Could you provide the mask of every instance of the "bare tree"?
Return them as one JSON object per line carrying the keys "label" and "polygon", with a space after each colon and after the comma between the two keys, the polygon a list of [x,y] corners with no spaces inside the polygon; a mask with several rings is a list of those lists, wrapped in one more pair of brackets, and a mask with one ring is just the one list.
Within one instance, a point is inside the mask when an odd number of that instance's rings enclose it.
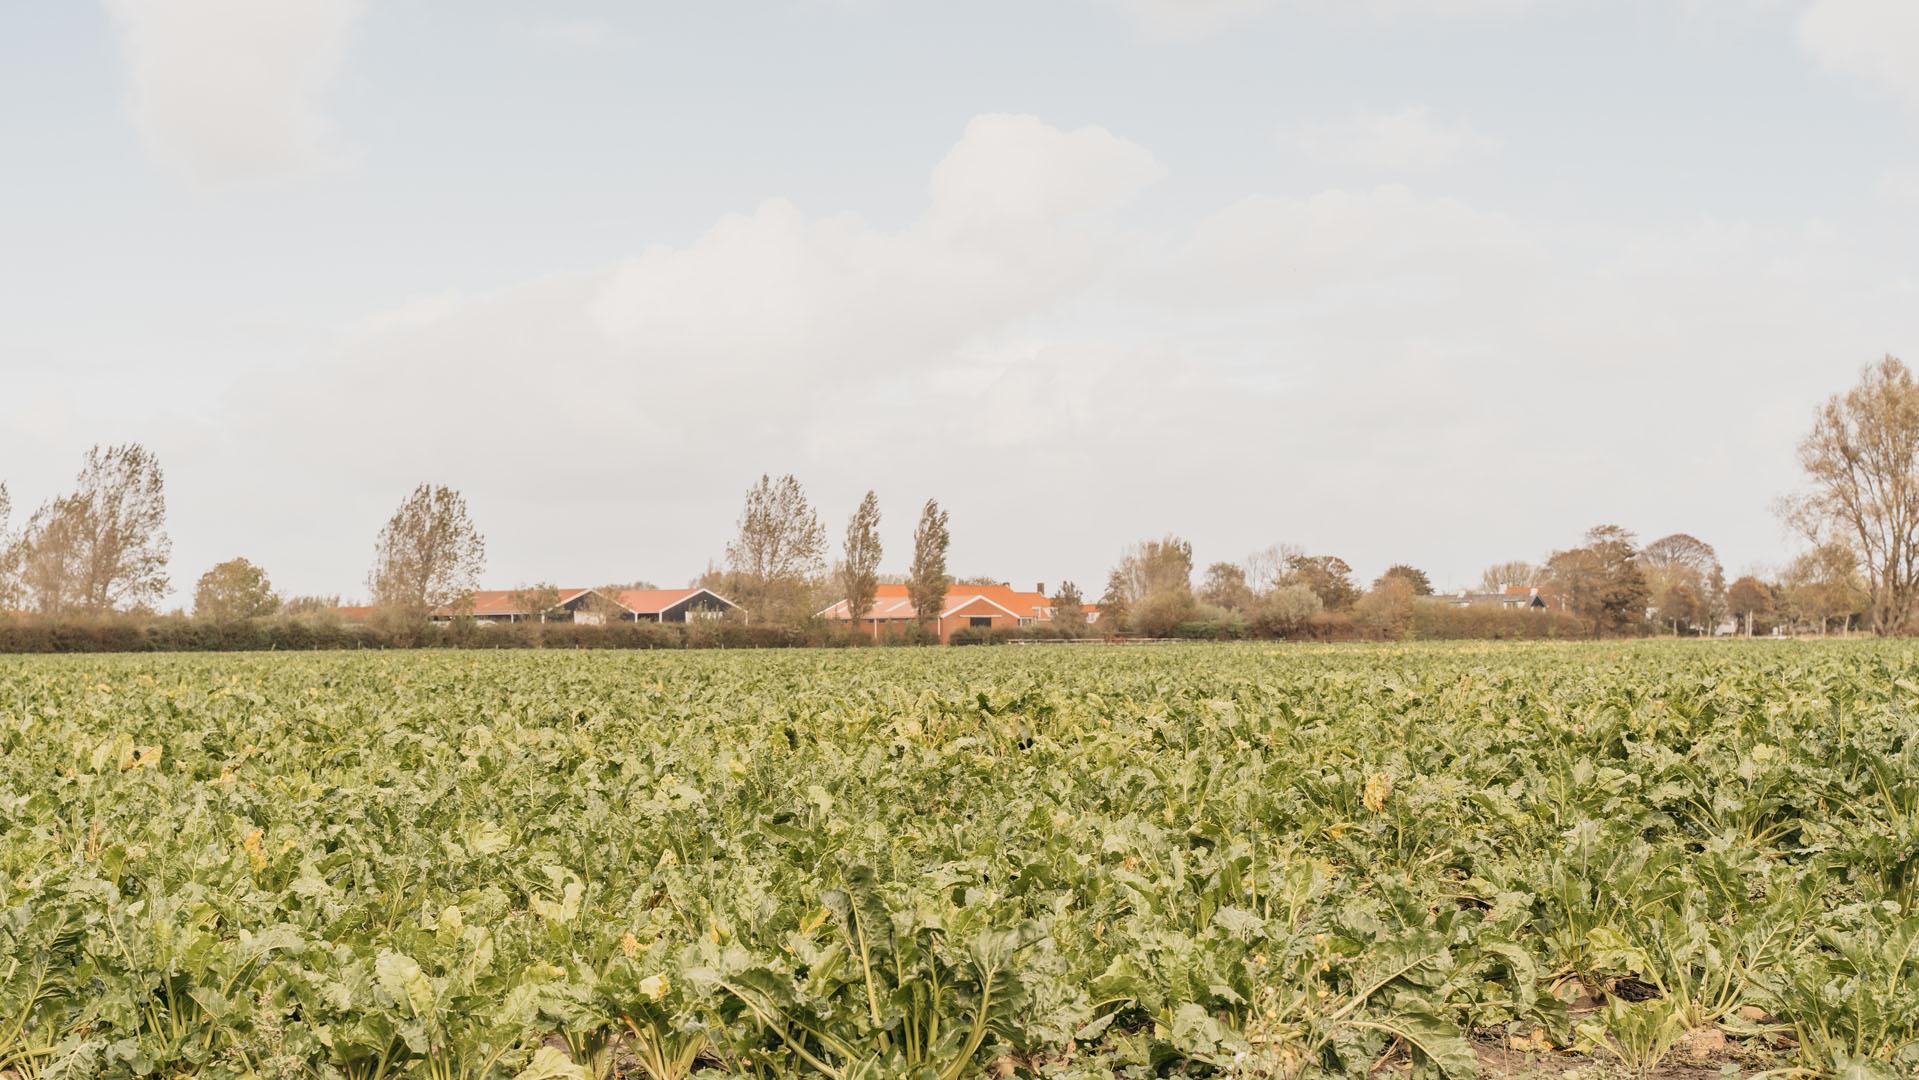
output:
{"label": "bare tree", "polygon": [[1484,571],[1480,583],[1481,591],[1489,593],[1498,593],[1510,586],[1535,587],[1543,583],[1545,577],[1543,568],[1522,560],[1511,560],[1493,565]]}
{"label": "bare tree", "polygon": [[1645,545],[1638,558],[1645,572],[1653,607],[1657,610],[1661,621],[1671,626],[1676,636],[1683,626],[1705,624],[1710,634],[1712,621],[1723,609],[1723,571],[1712,546],[1689,534],[1679,533],[1660,538]]}
{"label": "bare tree", "polygon": [[726,549],[731,583],[739,595],[732,597],[758,618],[780,623],[797,622],[805,617],[810,587],[823,571],[827,537],[798,480],[790,474],[775,480],[765,473],[747,494],[734,541]]}
{"label": "bare tree", "polygon": [[216,565],[201,576],[196,585],[193,611],[196,618],[220,622],[232,622],[274,614],[282,606],[265,571],[245,558],[235,558]]}
{"label": "bare tree", "polygon": [[860,628],[873,605],[878,583],[877,575],[883,549],[879,535],[881,518],[875,493],[869,489],[848,524],[844,544],[844,557],[839,574],[850,618],[855,629]]}
{"label": "bare tree", "polygon": [[947,571],[947,557],[950,541],[949,516],[933,498],[924,504],[914,535],[914,551],[907,582],[908,597],[915,610],[915,621],[922,626],[938,616],[943,609],[951,581]]}
{"label": "bare tree", "polygon": [[1274,544],[1248,556],[1244,562],[1247,583],[1256,595],[1263,595],[1287,583],[1285,579],[1289,566],[1294,559],[1305,556],[1304,549],[1292,544]]}
{"label": "bare tree", "polygon": [[1891,355],[1864,369],[1858,384],[1842,395],[1832,396],[1819,410],[1813,428],[1799,447],[1800,462],[1811,484],[1811,491],[1786,501],[1784,514],[1817,544],[1841,538],[1858,553],[1870,598],[1871,623],[1877,634],[1901,634],[1911,623],[1915,598],[1919,598],[1919,390],[1908,367]]}
{"label": "bare tree", "polygon": [[485,564],[485,542],[470,519],[463,496],[448,487],[422,484],[404,501],[380,533],[376,546],[376,559],[367,581],[376,607],[405,619],[420,619],[436,609],[450,606],[472,595]]}

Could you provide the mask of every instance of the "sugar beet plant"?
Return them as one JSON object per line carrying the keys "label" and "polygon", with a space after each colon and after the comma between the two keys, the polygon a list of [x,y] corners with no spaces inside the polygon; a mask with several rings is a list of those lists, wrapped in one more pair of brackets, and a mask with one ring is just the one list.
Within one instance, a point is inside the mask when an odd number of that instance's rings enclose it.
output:
{"label": "sugar beet plant", "polygon": [[575,1080],[690,1078],[1361,1077],[1382,1066],[1437,1080],[1474,1075],[1483,1047],[1582,1055],[1641,1074],[1675,1054],[1714,1055],[1784,1076],[1912,1077],[1919,1063],[1919,656],[1906,644],[1294,649],[1256,647],[719,654],[427,654],[0,659],[0,1070],[8,1078]]}

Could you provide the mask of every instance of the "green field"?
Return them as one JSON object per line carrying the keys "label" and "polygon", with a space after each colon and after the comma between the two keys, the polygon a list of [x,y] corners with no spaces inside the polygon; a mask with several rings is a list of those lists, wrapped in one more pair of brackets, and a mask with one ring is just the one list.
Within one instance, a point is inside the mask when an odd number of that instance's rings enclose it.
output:
{"label": "green field", "polygon": [[1919,651],[1908,643],[1738,643],[1374,648],[1204,647],[661,653],[445,653],[0,659],[0,1075],[35,1077],[802,1077],[1470,1075],[1477,1071],[1790,1071],[1858,1077],[1919,1075]]}

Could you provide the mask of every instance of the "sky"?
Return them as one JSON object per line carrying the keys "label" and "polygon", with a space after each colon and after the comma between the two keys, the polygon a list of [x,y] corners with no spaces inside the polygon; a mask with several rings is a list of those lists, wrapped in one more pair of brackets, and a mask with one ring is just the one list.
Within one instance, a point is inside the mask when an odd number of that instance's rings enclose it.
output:
{"label": "sky", "polygon": [[1347,558],[1362,581],[1406,561],[1451,588],[1505,559],[1540,560],[1598,523],[1705,538],[1733,573],[1782,563],[1796,547],[1773,507],[1799,484],[1794,451],[1818,404],[1887,352],[1919,360],[1919,5],[1907,0],[860,0],[682,4],[545,0],[19,0],[0,4],[0,472],[20,520],[68,486],[88,446],[140,441],[165,465],[175,604],[212,563],[243,554],[288,594],[363,594],[378,528],[418,483],[456,487],[487,539],[486,586],[689,580],[724,552],[746,490],[763,472],[800,478],[835,542],[863,492],[878,492],[888,571],[904,571],[919,505],[934,496],[951,512],[953,572],[1098,589],[1126,545],[1170,532],[1190,539],[1201,567],[1282,542]]}

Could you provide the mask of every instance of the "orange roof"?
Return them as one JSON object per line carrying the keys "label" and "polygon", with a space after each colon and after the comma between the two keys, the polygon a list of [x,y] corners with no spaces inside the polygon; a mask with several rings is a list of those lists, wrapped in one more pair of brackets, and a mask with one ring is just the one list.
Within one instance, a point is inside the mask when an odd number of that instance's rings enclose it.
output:
{"label": "orange roof", "polygon": [[[523,602],[525,590],[480,590],[470,594],[471,605],[468,613],[476,617],[532,616],[542,614]],[[558,599],[555,607],[571,603],[592,589],[556,589]],[[456,604],[443,607],[435,611],[436,615],[447,616],[461,613],[465,605]]]}
{"label": "orange roof", "polygon": [[[940,616],[950,616],[960,609],[984,601],[982,607],[997,608],[1016,618],[1042,619],[1053,603],[1042,593],[1015,589],[1005,584],[991,585],[954,585],[949,587]],[[864,616],[868,619],[913,619],[917,615],[904,584],[882,584],[877,587],[873,608]],[[841,600],[820,613],[821,617],[845,621],[850,618],[845,600]]]}
{"label": "orange roof", "polygon": [[705,590],[697,587],[677,589],[624,590],[616,594],[618,603],[637,614],[659,614]]}
{"label": "orange roof", "polygon": [[369,605],[363,606],[342,606],[331,609],[332,613],[348,621],[365,621],[371,619],[375,609]]}

